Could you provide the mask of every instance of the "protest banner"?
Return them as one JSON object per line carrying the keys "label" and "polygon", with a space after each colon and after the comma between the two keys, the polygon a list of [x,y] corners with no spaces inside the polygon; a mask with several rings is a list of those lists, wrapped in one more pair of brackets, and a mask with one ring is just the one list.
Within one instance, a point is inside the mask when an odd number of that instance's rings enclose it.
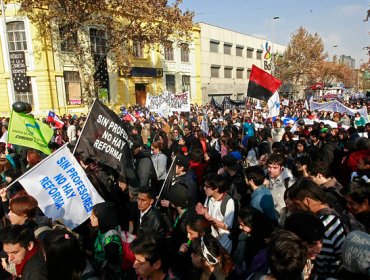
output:
{"label": "protest banner", "polygon": [[65,145],[49,156],[18,179],[18,182],[22,185],[29,195],[33,196],[38,201],[38,205],[45,215],[53,220],[62,219],[65,225],[73,229],[89,218],[94,205],[104,201],[97,192],[87,177],[84,171],[67,147],[67,145]]}
{"label": "protest banner", "polygon": [[148,108],[150,112],[155,113],[159,113],[163,104],[166,104],[166,100],[167,92],[157,96],[149,95],[151,94],[147,93],[146,103],[146,107]]}
{"label": "protest banner", "polygon": [[8,129],[8,143],[33,148],[42,152],[48,155],[51,154],[51,150],[49,149],[48,144],[52,137],[54,133],[52,129],[46,124],[40,121],[36,120],[33,116],[23,113],[18,113],[12,110]]}
{"label": "protest banner", "polygon": [[346,106],[337,100],[333,100],[329,102],[320,103],[312,101],[310,101],[310,109],[313,111],[317,110],[318,111],[329,111],[333,112],[346,113],[353,116],[358,112],[361,116],[368,120],[367,109],[368,108],[364,107],[360,109],[352,109]]}
{"label": "protest banner", "polygon": [[96,99],[94,102],[77,143],[73,153],[78,152],[82,159],[90,158],[113,168],[122,176],[134,177],[132,162],[131,148],[132,144],[128,137],[125,126],[125,123],[112,111]]}
{"label": "protest banner", "polygon": [[212,97],[210,103],[211,107],[214,109],[221,111],[223,110],[223,103],[220,103],[215,100],[214,97]]}
{"label": "protest banner", "polygon": [[223,106],[224,110],[228,109],[231,110],[236,109],[240,110],[244,110],[246,105],[246,101],[245,99],[241,100],[233,100],[229,97],[225,97],[223,102]]}
{"label": "protest banner", "polygon": [[174,94],[169,92],[165,92],[157,96],[153,96],[148,93],[147,95],[146,102],[146,106],[149,110],[150,112],[159,113],[163,112],[164,108],[168,105],[169,111],[188,112],[190,111],[190,96],[189,92],[187,92],[180,94]]}

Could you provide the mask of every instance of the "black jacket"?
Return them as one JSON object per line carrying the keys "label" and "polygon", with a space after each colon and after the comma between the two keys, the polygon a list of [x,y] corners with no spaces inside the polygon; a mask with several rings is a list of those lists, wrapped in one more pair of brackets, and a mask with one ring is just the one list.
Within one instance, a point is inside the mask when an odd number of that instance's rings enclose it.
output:
{"label": "black jacket", "polygon": [[164,220],[162,216],[157,209],[153,206],[151,206],[149,210],[143,216],[140,224],[140,215],[139,213],[138,222],[138,231],[136,235],[141,236],[148,233],[154,232],[162,236],[166,233],[166,228]]}
{"label": "black jacket", "polygon": [[47,268],[46,263],[44,257],[39,253],[37,253],[29,259],[25,265],[23,270],[22,272],[22,276],[18,279],[25,280],[48,280],[47,273]]}

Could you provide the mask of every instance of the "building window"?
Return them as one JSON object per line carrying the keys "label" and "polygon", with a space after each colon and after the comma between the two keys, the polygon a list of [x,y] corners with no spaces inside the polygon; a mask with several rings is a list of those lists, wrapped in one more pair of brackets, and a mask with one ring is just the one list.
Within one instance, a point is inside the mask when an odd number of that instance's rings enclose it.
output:
{"label": "building window", "polygon": [[188,75],[183,75],[182,78],[182,91],[185,92],[190,92],[190,76]]}
{"label": "building window", "polygon": [[243,79],[243,77],[244,69],[236,69],[236,78],[239,79]]}
{"label": "building window", "polygon": [[180,47],[181,49],[181,62],[189,62],[189,45],[184,43],[183,44],[182,43]]}
{"label": "building window", "polygon": [[103,55],[106,51],[106,34],[105,30],[98,29],[94,28],[91,28],[90,31],[90,38],[91,50],[93,54],[101,54]]}
{"label": "building window", "polygon": [[225,67],[224,70],[224,78],[232,78],[232,67]]}
{"label": "building window", "polygon": [[210,42],[210,52],[213,52],[218,53],[219,42],[211,41]]}
{"label": "building window", "polygon": [[9,51],[26,51],[27,49],[27,42],[25,29],[24,22],[22,21],[16,21],[14,22],[9,22],[6,24],[7,26],[8,41],[9,47]]}
{"label": "building window", "polygon": [[251,74],[251,69],[248,69],[247,72],[247,79],[249,79]]}
{"label": "building window", "polygon": [[237,46],[236,49],[236,56],[238,56],[242,57],[243,55],[243,47],[241,47]]}
{"label": "building window", "polygon": [[218,66],[211,66],[211,77],[218,78],[219,76],[219,71],[220,67]]}
{"label": "building window", "polygon": [[133,44],[133,56],[137,58],[143,58],[144,56],[144,47],[142,42],[138,41],[134,41]]}
{"label": "building window", "polygon": [[34,105],[33,96],[32,86],[32,82],[30,77],[27,77],[28,86],[28,90],[27,92],[23,92],[15,91],[15,101],[20,101],[28,103],[32,105],[32,106]]}
{"label": "building window", "polygon": [[248,48],[247,51],[247,58],[253,58],[253,52],[254,50],[250,48]]}
{"label": "building window", "polygon": [[174,50],[172,44],[174,44],[170,41],[169,41],[165,44],[164,48],[165,60],[173,61],[174,59]]}
{"label": "building window", "polygon": [[169,74],[167,74],[166,77],[166,87],[167,91],[171,92],[172,93],[176,93],[176,88],[175,75]]}
{"label": "building window", "polygon": [[260,60],[262,59],[262,52],[264,51],[260,50],[257,50],[257,59]]}
{"label": "building window", "polygon": [[66,100],[68,105],[77,105],[82,104],[81,87],[81,81],[80,77],[79,72],[75,71],[64,71],[63,73],[64,77]]}
{"label": "building window", "polygon": [[68,26],[61,26],[59,29],[59,35],[61,43],[61,51],[64,51],[69,52],[73,51],[74,46],[76,46],[77,42],[77,34],[76,32],[72,32],[71,28]]}
{"label": "building window", "polygon": [[231,55],[231,51],[232,45],[230,44],[224,44],[224,54],[226,54]]}

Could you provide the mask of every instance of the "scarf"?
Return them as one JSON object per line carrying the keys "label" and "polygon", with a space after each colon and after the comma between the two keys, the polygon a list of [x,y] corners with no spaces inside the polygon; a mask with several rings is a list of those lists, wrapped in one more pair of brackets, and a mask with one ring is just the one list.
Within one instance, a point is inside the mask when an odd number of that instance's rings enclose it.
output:
{"label": "scarf", "polygon": [[25,257],[20,264],[16,265],[16,273],[19,277],[21,275],[25,266],[29,259],[30,259],[37,253],[39,248],[39,245],[36,240],[33,247],[33,248],[27,253]]}

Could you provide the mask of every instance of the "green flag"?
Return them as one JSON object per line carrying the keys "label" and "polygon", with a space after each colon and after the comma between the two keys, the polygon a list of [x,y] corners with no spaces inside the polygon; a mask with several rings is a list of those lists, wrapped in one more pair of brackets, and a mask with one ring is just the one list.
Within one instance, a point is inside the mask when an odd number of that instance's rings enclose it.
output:
{"label": "green flag", "polygon": [[12,111],[8,129],[8,143],[29,147],[40,151],[48,155],[51,154],[51,150],[47,147],[50,140],[54,133],[52,129],[47,125],[37,120],[32,116],[23,113],[19,113]]}

